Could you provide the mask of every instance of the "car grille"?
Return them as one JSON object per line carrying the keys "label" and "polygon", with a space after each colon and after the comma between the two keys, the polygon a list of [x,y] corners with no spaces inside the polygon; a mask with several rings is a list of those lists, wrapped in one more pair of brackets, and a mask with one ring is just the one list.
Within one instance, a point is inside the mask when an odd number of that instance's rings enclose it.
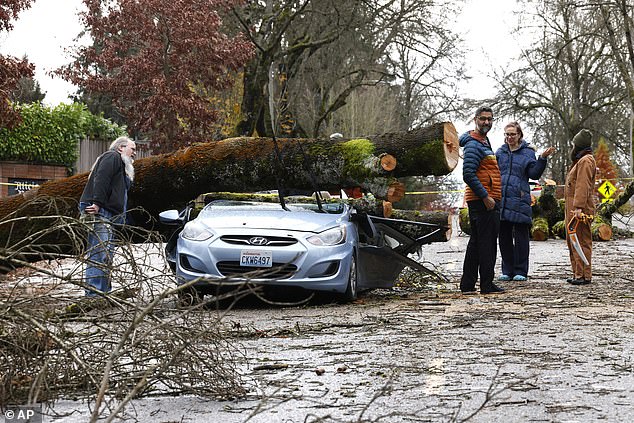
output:
{"label": "car grille", "polygon": [[[287,246],[295,244],[298,242],[297,239],[289,237],[267,236],[262,236],[268,240],[268,244],[261,244],[270,247]],[[226,235],[221,237],[222,241],[230,244],[245,245],[251,245],[249,240],[255,237],[254,235]]]}
{"label": "car grille", "polygon": [[222,261],[217,263],[217,267],[219,271],[223,276],[238,275],[256,271],[264,271],[264,273],[257,278],[276,279],[286,279],[291,277],[297,270],[297,266],[292,264],[284,263],[273,263],[273,267],[252,267],[240,266],[239,261]]}

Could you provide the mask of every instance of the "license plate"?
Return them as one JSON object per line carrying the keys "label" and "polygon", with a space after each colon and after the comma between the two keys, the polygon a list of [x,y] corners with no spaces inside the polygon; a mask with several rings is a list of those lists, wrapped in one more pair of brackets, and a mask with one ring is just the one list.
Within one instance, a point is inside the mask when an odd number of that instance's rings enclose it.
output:
{"label": "license plate", "polygon": [[240,257],[240,265],[248,267],[272,267],[272,251],[268,250],[242,250]]}

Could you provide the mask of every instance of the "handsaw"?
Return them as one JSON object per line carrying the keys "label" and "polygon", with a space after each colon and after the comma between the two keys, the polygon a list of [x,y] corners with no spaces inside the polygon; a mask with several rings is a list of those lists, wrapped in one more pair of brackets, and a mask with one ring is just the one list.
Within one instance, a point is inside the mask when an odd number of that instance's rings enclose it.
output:
{"label": "handsaw", "polygon": [[[583,251],[576,232],[578,226],[580,222],[580,219],[575,216],[573,216],[570,220],[567,227],[567,231],[568,237],[573,247],[581,258],[585,265],[590,265],[590,264]],[[591,216],[586,215],[582,214],[581,220],[585,221],[584,222],[592,218]]]}

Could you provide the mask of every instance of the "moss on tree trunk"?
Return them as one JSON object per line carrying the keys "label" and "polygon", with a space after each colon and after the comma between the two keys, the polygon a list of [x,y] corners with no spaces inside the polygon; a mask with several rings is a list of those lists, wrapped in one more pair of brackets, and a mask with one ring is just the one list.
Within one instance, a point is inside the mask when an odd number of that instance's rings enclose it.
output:
{"label": "moss on tree trunk", "polygon": [[471,235],[471,230],[469,217],[468,208],[464,207],[466,208],[461,208],[459,212],[459,224],[460,230],[464,233],[468,235]]}
{"label": "moss on tree trunk", "polygon": [[530,232],[533,240],[538,241],[544,241],[548,239],[549,235],[549,229],[548,220],[544,217],[537,217],[533,219],[531,230]]}
{"label": "moss on tree trunk", "polygon": [[[282,188],[308,192],[358,186],[380,199],[395,202],[402,199],[406,187],[396,178],[402,176],[422,176],[448,174],[458,162],[457,132],[451,123],[445,122],[408,132],[381,135],[362,139],[336,141],[317,139],[280,139],[240,137],[205,143],[198,143],[171,153],[142,158],[135,162],[135,181],[129,193],[128,208],[142,208],[146,213],[132,213],[134,224],[150,228],[160,211],[172,208],[182,208],[202,192],[216,191],[249,192]],[[0,241],[8,246],[51,223],[34,217],[55,215],[78,216],[77,204],[88,178],[88,172],[65,179],[47,182],[29,192],[0,200],[0,220],[11,216],[31,216],[28,222],[0,224]],[[54,245],[55,237],[52,232],[46,241]],[[69,235],[59,232],[59,244]]]}

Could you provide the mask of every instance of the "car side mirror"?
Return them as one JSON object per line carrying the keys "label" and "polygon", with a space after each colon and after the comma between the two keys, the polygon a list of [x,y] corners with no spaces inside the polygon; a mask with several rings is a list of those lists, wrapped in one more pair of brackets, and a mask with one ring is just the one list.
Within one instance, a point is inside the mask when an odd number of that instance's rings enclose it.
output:
{"label": "car side mirror", "polygon": [[162,223],[169,225],[178,225],[182,224],[182,219],[177,210],[168,210],[160,213],[159,214],[159,221]]}

